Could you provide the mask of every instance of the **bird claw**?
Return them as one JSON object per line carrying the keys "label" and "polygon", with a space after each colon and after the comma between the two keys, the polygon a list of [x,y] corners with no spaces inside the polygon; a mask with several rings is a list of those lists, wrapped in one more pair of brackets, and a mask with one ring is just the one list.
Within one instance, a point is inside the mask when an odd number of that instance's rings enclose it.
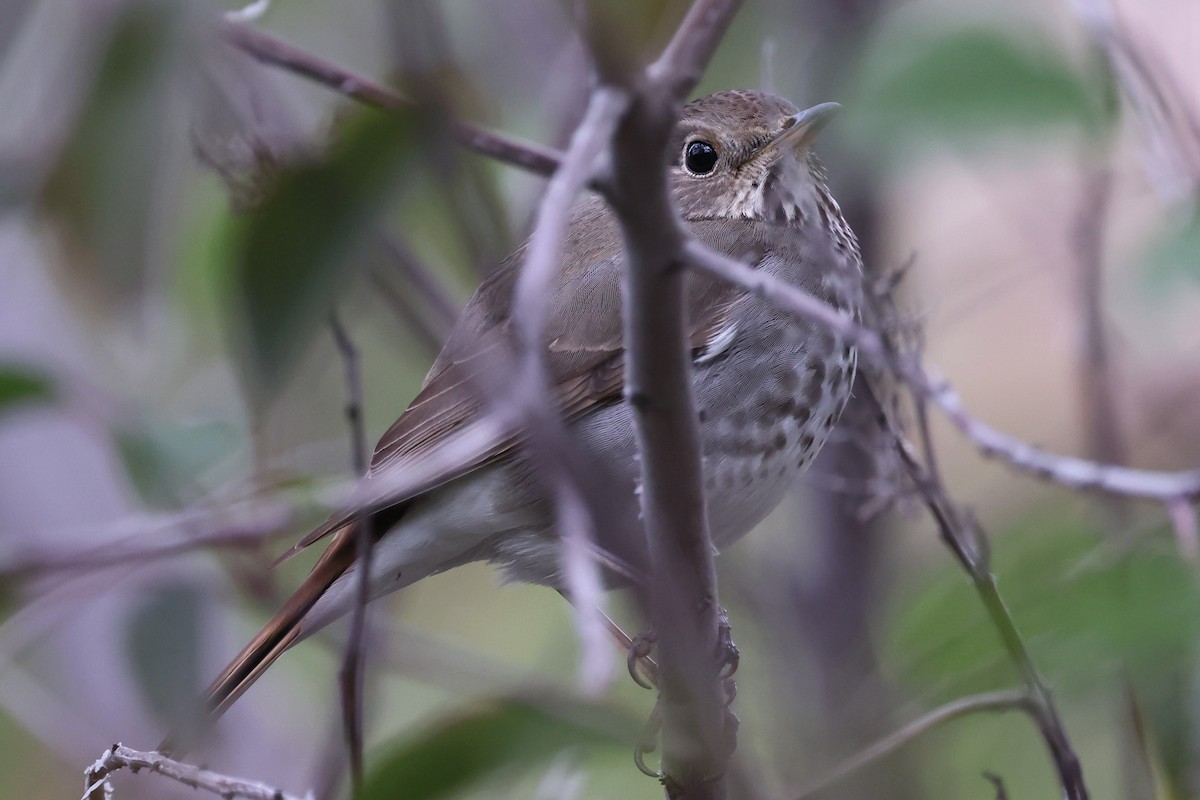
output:
{"label": "bird claw", "polygon": [[648,776],[657,779],[663,779],[662,770],[653,770],[645,764],[645,755],[654,752],[657,748],[657,740],[658,734],[661,729],[661,713],[660,706],[657,701],[635,745],[634,754],[634,761],[639,771]]}
{"label": "bird claw", "polygon": [[641,687],[649,690],[657,687],[657,665],[650,656],[657,637],[656,632],[651,629],[639,634],[631,640],[627,655],[627,667],[632,680]]}

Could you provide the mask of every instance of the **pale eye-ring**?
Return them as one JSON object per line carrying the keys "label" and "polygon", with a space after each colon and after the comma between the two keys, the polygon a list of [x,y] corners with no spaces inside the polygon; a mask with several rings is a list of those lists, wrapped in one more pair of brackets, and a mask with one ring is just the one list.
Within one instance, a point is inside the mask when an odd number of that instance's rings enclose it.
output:
{"label": "pale eye-ring", "polygon": [[715,148],[708,142],[701,140],[692,140],[685,145],[684,152],[684,165],[688,172],[694,175],[701,176],[710,174],[715,168],[719,157]]}

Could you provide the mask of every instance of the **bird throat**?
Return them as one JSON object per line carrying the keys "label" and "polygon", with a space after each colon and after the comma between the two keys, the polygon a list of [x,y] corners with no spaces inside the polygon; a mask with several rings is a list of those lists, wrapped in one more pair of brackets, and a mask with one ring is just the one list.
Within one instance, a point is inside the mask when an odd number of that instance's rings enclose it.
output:
{"label": "bird throat", "polygon": [[733,194],[730,216],[761,220],[779,224],[802,224],[817,212],[818,204],[829,195],[823,184],[823,175],[818,171],[814,172],[813,166],[789,154],[768,163],[748,163],[742,167],[742,174],[738,176],[737,189]]}

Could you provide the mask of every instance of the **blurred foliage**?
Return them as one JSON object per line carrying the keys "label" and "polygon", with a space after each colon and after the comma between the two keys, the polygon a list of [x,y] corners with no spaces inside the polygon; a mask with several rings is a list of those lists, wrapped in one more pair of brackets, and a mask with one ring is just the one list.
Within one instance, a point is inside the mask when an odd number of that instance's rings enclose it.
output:
{"label": "blurred foliage", "polygon": [[54,387],[50,379],[35,367],[23,364],[0,364],[0,416],[11,410],[27,405],[51,401],[55,394]]}
{"label": "blurred foliage", "polygon": [[564,751],[588,751],[598,748],[631,748],[638,723],[601,706],[585,706],[570,698],[544,699],[535,705],[527,700],[499,698],[481,709],[450,718],[379,757],[356,800],[384,800],[400,797],[422,800],[449,797],[494,778],[496,773],[528,769],[549,761]]}
{"label": "blurred foliage", "polygon": [[93,80],[67,143],[45,187],[45,203],[64,227],[64,241],[70,249],[63,262],[93,299],[110,308],[109,313],[121,313],[145,291],[152,242],[161,219],[161,172],[171,117],[163,113],[179,83],[178,67],[186,41],[186,4],[169,0],[135,0],[122,4],[111,21],[94,9],[88,15],[101,31],[108,27]]}
{"label": "blurred foliage", "polygon": [[[126,635],[133,676],[149,707],[167,729],[179,733],[189,730],[199,718],[202,679],[199,673],[200,597],[195,589],[178,586],[164,586],[147,593],[126,623]],[[191,737],[185,734],[180,739],[187,742]]]}
{"label": "blurred foliage", "polygon": [[179,507],[202,499],[205,473],[226,458],[239,441],[239,433],[226,422],[217,420],[192,424],[166,424],[143,419],[116,431],[116,442],[128,475],[144,502],[150,507],[165,508]]}
{"label": "blurred foliage", "polygon": [[[1167,536],[1158,535],[1134,548],[1122,546],[1092,530],[1070,528],[1054,517],[1030,520],[994,540],[993,572],[1000,577],[1000,589],[1036,660],[1065,692],[1085,693],[1109,689],[1124,676],[1190,658],[1191,644],[1200,634],[1200,587]],[[890,660],[899,666],[907,685],[932,690],[944,699],[954,694],[1009,687],[1019,681],[968,579],[956,566],[948,564],[906,601],[888,629]]]}
{"label": "blurred foliage", "polygon": [[995,138],[1009,136],[1031,146],[1043,131],[1060,126],[1090,133],[1105,123],[1108,106],[1103,73],[1084,72],[1067,63],[1056,46],[1037,31],[988,26],[937,31],[892,22],[863,45],[863,54],[847,100],[847,130],[860,141],[861,148],[900,164],[912,151],[928,151],[950,145],[973,152],[983,151]]}
{"label": "blurred foliage", "polygon": [[1173,216],[1152,239],[1147,246],[1146,262],[1142,271],[1148,289],[1155,295],[1160,297],[1171,290],[1179,279],[1200,283],[1200,203],[1194,203]]}
{"label": "blurred foliage", "polygon": [[314,332],[326,324],[336,296],[352,282],[345,270],[349,252],[363,244],[362,237],[376,224],[407,168],[417,156],[413,143],[414,116],[361,109],[344,122],[324,159],[285,170],[277,176],[262,203],[248,214],[230,221],[228,257],[234,328],[243,333],[245,346],[236,350],[249,355],[241,370],[246,387],[258,398],[277,389]]}

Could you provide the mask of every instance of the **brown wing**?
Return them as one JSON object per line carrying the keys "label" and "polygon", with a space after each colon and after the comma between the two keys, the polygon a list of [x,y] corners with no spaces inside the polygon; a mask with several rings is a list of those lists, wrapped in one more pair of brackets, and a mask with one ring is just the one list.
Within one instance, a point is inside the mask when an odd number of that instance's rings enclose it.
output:
{"label": "brown wing", "polygon": [[[615,220],[600,198],[591,198],[577,209],[564,249],[564,263],[551,297],[545,334],[547,371],[562,413],[570,418],[621,398],[624,381],[624,353],[621,314],[621,237]],[[430,369],[420,393],[378,442],[367,478],[425,454],[456,431],[480,418],[487,404],[479,389],[488,385],[487,368],[511,356],[516,335],[511,318],[511,299],[526,247],[522,245],[485,280],[462,313],[447,344]],[[702,349],[727,323],[733,303],[744,294],[727,284],[693,274],[688,287],[689,336],[694,348]],[[519,430],[503,431],[479,459],[445,475],[448,481],[505,454],[520,443]],[[338,514],[298,543],[281,560],[349,522],[350,514]]]}

